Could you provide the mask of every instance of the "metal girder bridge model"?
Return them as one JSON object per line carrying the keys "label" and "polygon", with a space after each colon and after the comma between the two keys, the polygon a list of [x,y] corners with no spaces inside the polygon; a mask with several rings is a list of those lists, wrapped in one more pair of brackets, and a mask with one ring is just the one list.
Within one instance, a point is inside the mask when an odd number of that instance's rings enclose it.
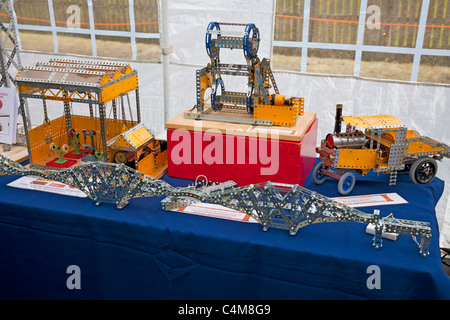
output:
{"label": "metal girder bridge model", "polygon": [[380,218],[379,211],[375,210],[374,214],[368,214],[332,200],[326,197],[297,185],[280,184],[269,182],[261,184],[238,187],[210,188],[174,187],[163,181],[152,178],[124,165],[98,162],[63,170],[56,171],[33,169],[29,169],[5,157],[0,155],[0,175],[38,176],[47,179],[64,183],[82,191],[99,205],[103,202],[115,204],[119,208],[123,208],[130,199],[142,197],[167,196],[161,203],[164,210],[170,210],[196,202],[200,202],[218,204],[248,214],[263,226],[263,230],[267,231],[270,227],[289,230],[291,235],[295,235],[300,228],[316,223],[352,221],[367,224],[375,224],[374,248],[380,248],[383,232],[403,234],[421,238],[419,253],[424,257],[428,256],[431,233],[430,224],[426,222],[398,219],[390,217]]}

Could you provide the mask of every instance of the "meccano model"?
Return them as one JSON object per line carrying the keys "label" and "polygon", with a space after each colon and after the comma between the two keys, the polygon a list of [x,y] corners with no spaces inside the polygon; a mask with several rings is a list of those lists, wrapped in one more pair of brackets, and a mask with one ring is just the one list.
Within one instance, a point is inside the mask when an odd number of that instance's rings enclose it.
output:
{"label": "meccano model", "polygon": [[[206,51],[211,61],[205,68],[196,71],[196,90],[197,104],[189,111],[184,114],[186,118],[200,119],[217,121],[270,126],[295,126],[299,117],[304,114],[304,98],[296,97],[288,97],[280,94],[270,66],[270,60],[265,58],[261,60],[257,54],[259,48],[260,38],[259,29],[252,23],[247,24],[210,22],[207,28],[205,40]],[[239,49],[243,51],[246,64],[224,62],[220,58],[220,52],[225,49]],[[224,80],[226,76],[241,77],[246,79],[246,92],[238,92],[226,90]],[[224,30],[223,28],[242,28],[245,30]],[[205,93],[210,90],[210,96]],[[205,102],[210,99],[210,105]],[[269,91],[273,87],[273,94]]]}
{"label": "meccano model", "polygon": [[[408,130],[404,123],[395,117],[388,115],[377,115],[353,117],[342,117],[342,105],[336,105],[336,119],[334,133],[329,133],[316,150],[321,161],[313,170],[312,176],[315,184],[323,184],[328,177],[338,180],[338,191],[343,195],[347,195],[353,190],[356,180],[355,172],[360,175],[365,175],[372,170],[379,173],[390,174],[389,185],[396,185],[398,172],[408,172],[412,183],[427,184],[434,179],[438,168],[436,160],[441,160],[445,157],[450,158],[450,147],[428,137],[422,136],[414,130]],[[341,133],[341,122],[346,125],[346,131]]]}
{"label": "meccano model", "polygon": [[[24,120],[24,126],[27,142],[30,166],[36,168],[57,170],[77,166],[90,161],[102,161],[128,165],[155,178],[162,177],[167,167],[167,153],[165,149],[165,141],[159,141],[148,131],[141,121],[138,79],[137,71],[132,69],[128,63],[87,61],[64,59],[52,59],[47,62],[40,62],[34,67],[22,67],[14,79],[19,92],[20,104],[19,109]],[[33,127],[24,107],[26,99],[34,99],[42,101],[42,115],[41,120],[34,119],[34,123],[42,121],[41,125]],[[63,101],[60,116],[54,119],[49,119],[47,101]],[[128,94],[135,92],[136,103],[133,109]],[[125,107],[124,99],[128,102],[128,108]],[[89,108],[83,108],[81,104],[88,105]],[[39,113],[31,113],[35,116]]]}
{"label": "meccano model", "polygon": [[419,253],[422,257],[428,257],[432,231],[428,222],[401,219],[401,221],[389,216],[381,219],[379,210],[374,210],[374,214],[368,214],[330,199],[298,185],[284,184],[269,182],[239,187],[231,180],[217,185],[195,185],[191,187],[174,187],[162,180],[155,179],[121,164],[98,162],[92,162],[59,171],[44,169],[27,168],[5,157],[0,154],[0,175],[38,176],[48,180],[58,181],[78,189],[84,193],[98,205],[105,203],[115,204],[119,210],[124,208],[131,199],[143,197],[155,197],[166,196],[161,203],[163,210],[175,210],[188,205],[201,202],[221,205],[246,214],[262,225],[265,232],[272,228],[288,230],[290,235],[296,235],[299,229],[317,223],[328,223],[349,221],[375,225],[372,246],[376,249],[381,249],[384,230],[400,234],[420,236]]}

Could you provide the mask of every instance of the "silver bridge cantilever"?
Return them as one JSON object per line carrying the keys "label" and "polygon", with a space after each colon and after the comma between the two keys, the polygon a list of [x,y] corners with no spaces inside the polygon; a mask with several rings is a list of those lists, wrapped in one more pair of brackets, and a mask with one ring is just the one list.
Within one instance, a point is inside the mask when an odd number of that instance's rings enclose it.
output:
{"label": "silver bridge cantilever", "polygon": [[381,218],[377,210],[372,214],[365,213],[354,208],[342,204],[298,185],[284,184],[269,182],[241,187],[235,187],[206,191],[180,187],[174,187],[164,181],[155,179],[123,165],[99,162],[91,163],[76,167],[57,171],[27,168],[5,157],[0,154],[0,175],[38,176],[47,179],[61,182],[79,189],[99,205],[103,202],[115,204],[121,210],[132,198],[145,197],[164,196],[169,197],[161,202],[163,210],[171,210],[178,206],[198,202],[217,204],[248,214],[261,224],[266,232],[269,228],[288,229],[291,235],[295,235],[300,228],[316,223],[339,222],[352,221],[367,224],[375,224],[375,233],[372,246],[377,249],[381,247],[382,237],[382,232],[389,232],[420,237],[419,252],[423,257],[428,257],[431,234],[430,224],[425,222],[393,218],[389,217]]}

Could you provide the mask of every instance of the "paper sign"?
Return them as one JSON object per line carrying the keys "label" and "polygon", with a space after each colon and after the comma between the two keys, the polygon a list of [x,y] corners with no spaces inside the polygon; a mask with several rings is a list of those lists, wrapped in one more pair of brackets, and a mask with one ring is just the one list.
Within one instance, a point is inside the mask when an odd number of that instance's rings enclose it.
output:
{"label": "paper sign", "polygon": [[83,198],[88,196],[78,189],[59,182],[39,178],[27,177],[22,177],[8,184],[7,186],[25,189],[34,190],[64,195],[71,196],[79,197]]}
{"label": "paper sign", "polygon": [[17,117],[18,111],[18,101],[15,89],[4,87],[0,87],[0,143],[11,144],[16,143]]}
{"label": "paper sign", "polygon": [[196,203],[179,209],[174,211],[186,213],[206,216],[211,217],[232,220],[245,222],[256,223],[258,222],[250,216],[246,214],[220,205],[203,203]]}
{"label": "paper sign", "polygon": [[408,202],[396,193],[386,193],[382,194],[362,195],[356,196],[336,197],[331,199],[336,201],[348,206],[353,207],[357,207],[376,206],[385,205],[404,204]]}

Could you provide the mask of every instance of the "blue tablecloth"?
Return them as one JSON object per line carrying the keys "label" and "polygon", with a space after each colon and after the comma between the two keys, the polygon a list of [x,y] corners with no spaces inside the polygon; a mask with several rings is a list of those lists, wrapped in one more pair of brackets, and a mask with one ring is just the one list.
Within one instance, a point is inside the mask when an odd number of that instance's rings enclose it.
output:
{"label": "blue tablecloth", "polygon": [[[372,236],[365,233],[366,225],[352,222],[315,224],[301,229],[295,237],[284,230],[274,229],[264,232],[259,224],[253,224],[160,210],[161,197],[134,199],[122,211],[107,203],[98,207],[88,198],[78,198],[13,188],[5,185],[19,177],[7,176],[0,177],[0,299],[450,299],[450,280],[442,270],[438,242],[438,229],[434,208],[443,191],[444,182],[436,178],[430,185],[413,185],[407,175],[399,176],[399,181],[395,187],[388,187],[388,175],[359,177],[352,195],[386,192],[398,192],[409,204],[378,207],[383,217],[391,213],[396,217],[430,222],[433,235],[428,258],[422,258],[412,237],[402,235],[395,241],[383,239],[383,248],[379,250],[372,249]],[[305,186],[329,197],[339,196],[336,181],[330,180],[317,187],[309,176]],[[66,282],[71,275],[66,269],[73,264],[79,267],[81,289],[68,289]],[[367,285],[372,265],[379,266],[380,289],[370,289]],[[192,182],[165,176],[164,180],[175,186],[185,186]],[[371,214],[375,207],[360,209]]]}

